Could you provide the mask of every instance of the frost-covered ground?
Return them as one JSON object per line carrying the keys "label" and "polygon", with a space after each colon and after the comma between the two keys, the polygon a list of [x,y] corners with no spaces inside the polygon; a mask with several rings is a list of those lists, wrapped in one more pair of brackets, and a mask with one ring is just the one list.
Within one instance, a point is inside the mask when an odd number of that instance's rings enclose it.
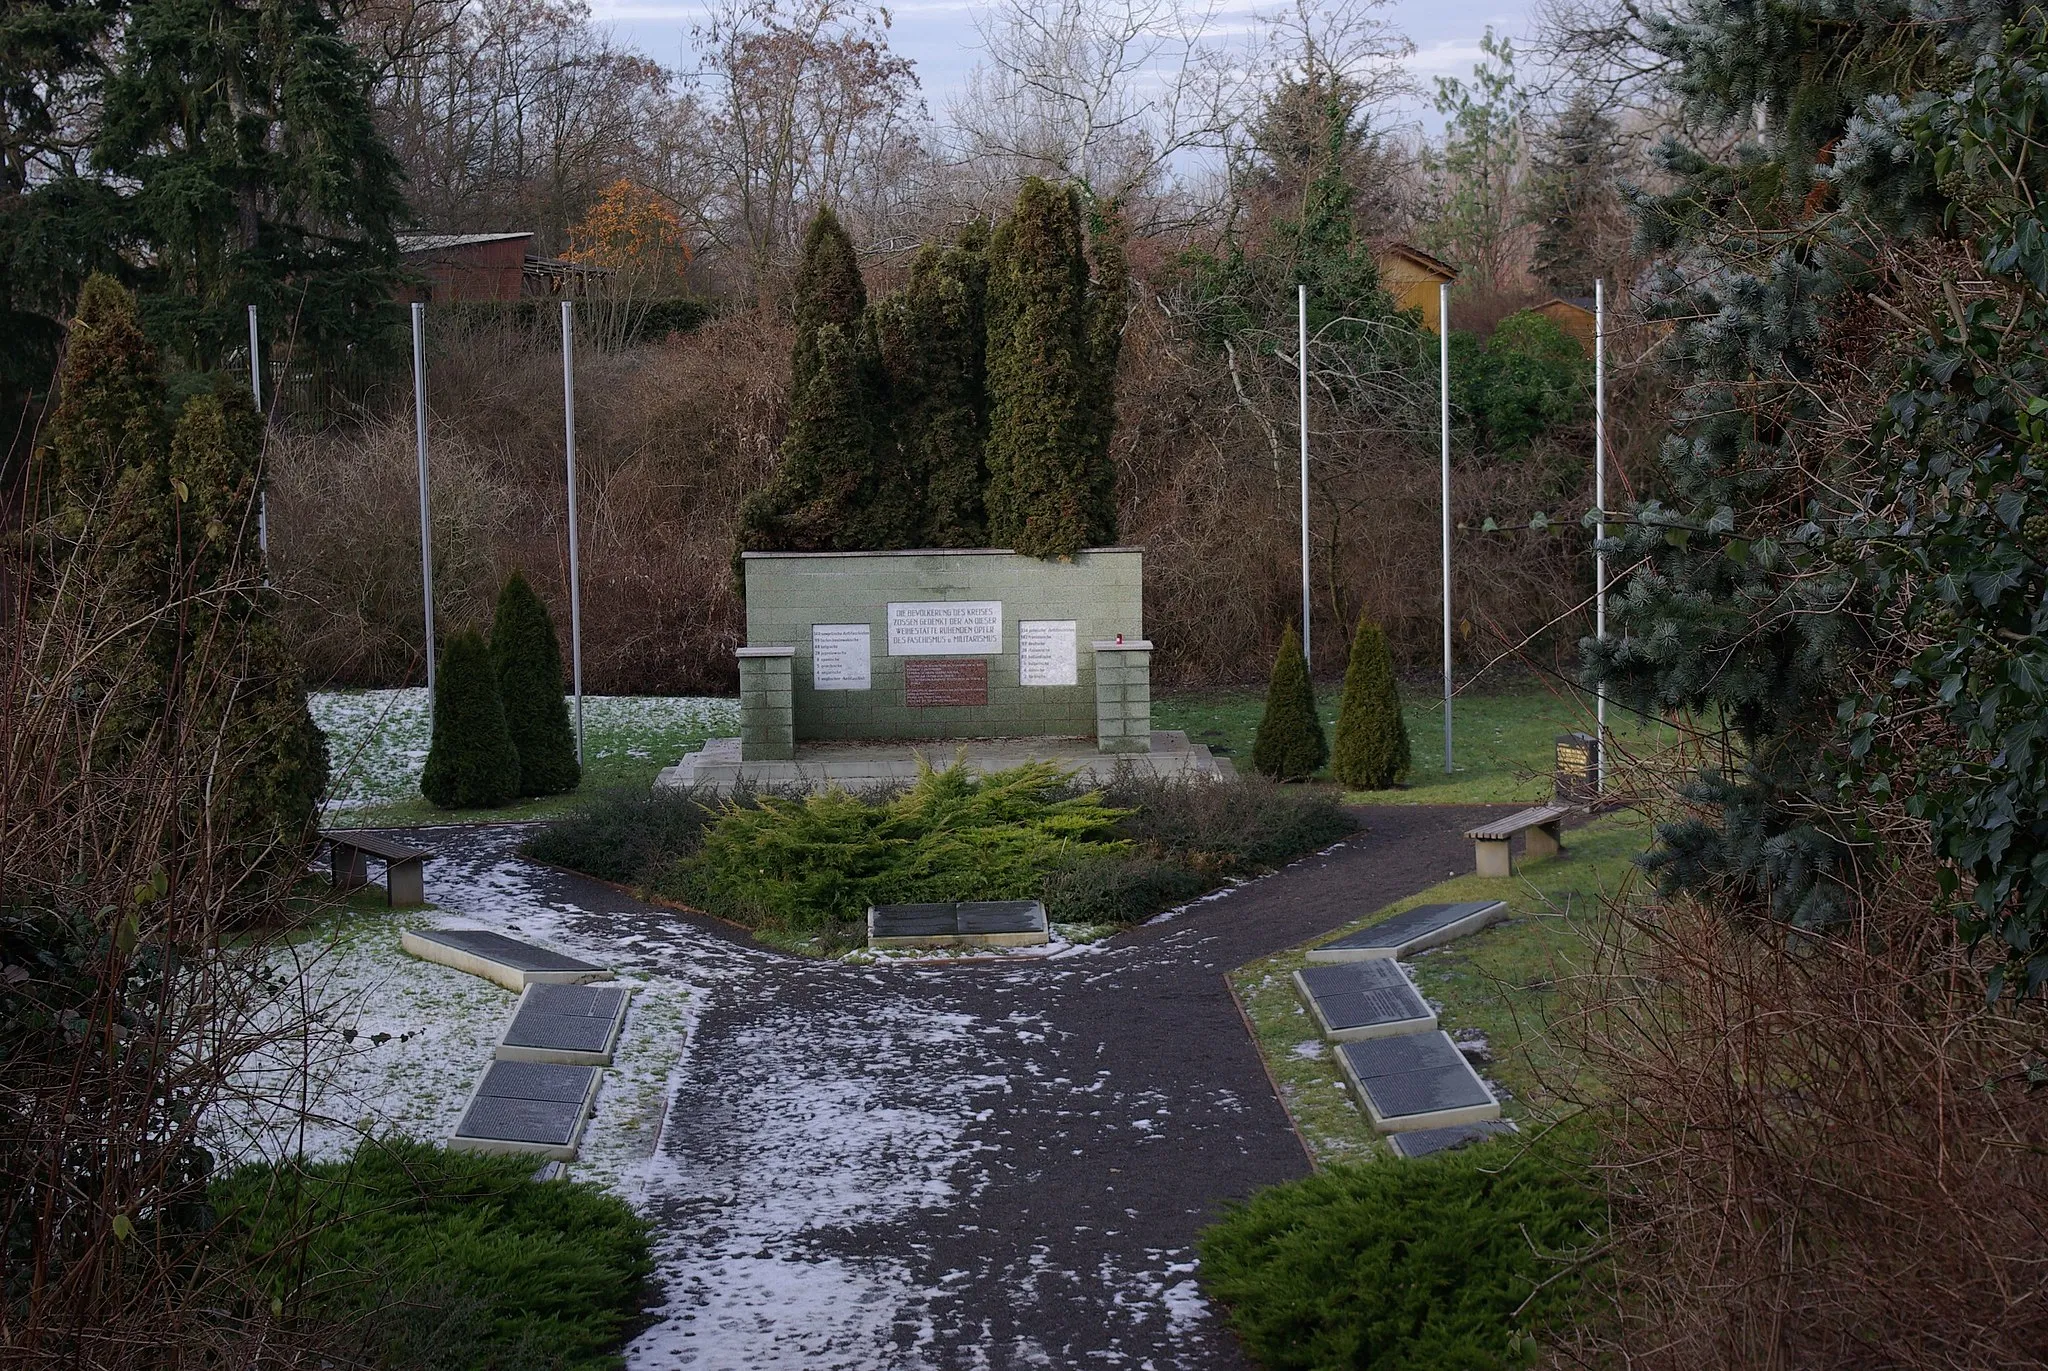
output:
{"label": "frost-covered ground", "polygon": [[[1243,1362],[1195,1282],[1194,1237],[1226,1202],[1306,1171],[1306,1160],[1247,1036],[1222,972],[1439,879],[1443,863],[1464,860],[1460,831],[1474,819],[1409,813],[1412,830],[1322,855],[1077,956],[956,964],[849,965],[785,956],[749,945],[714,923],[651,908],[601,885],[518,861],[516,828],[423,830],[433,922],[499,929],[610,964],[638,988],[617,1070],[608,1073],[574,1176],[600,1180],[631,1200],[655,1225],[657,1267],[651,1325],[627,1349],[631,1371],[783,1367],[881,1371],[1032,1367],[1239,1368]],[[334,938],[300,945],[352,1007],[317,1040],[315,1152],[334,1153],[366,1125],[445,1135],[509,1010],[512,997],[478,980],[402,956],[393,918],[360,914]]]}
{"label": "frost-covered ground", "polygon": [[[430,742],[427,692],[422,688],[313,692],[309,701],[314,720],[328,736],[332,777],[328,816],[333,817],[363,809],[404,804],[418,799],[418,782]],[[584,696],[585,765],[596,778],[668,766],[705,736],[738,732],[737,701],[713,697]]]}

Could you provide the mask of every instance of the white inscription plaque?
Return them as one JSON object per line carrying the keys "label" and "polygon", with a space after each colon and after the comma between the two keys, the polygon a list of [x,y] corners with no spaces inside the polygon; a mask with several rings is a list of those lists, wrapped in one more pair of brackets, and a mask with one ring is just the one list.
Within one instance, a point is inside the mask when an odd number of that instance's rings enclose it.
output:
{"label": "white inscription plaque", "polygon": [[1077,636],[1077,621],[1020,621],[1018,626],[1019,638],[1019,677],[1021,686],[1073,686],[1077,684],[1076,642]]}
{"label": "white inscription plaque", "polygon": [[814,689],[821,691],[867,690],[871,688],[870,654],[871,638],[869,624],[815,624],[812,628],[812,665]]}
{"label": "white inscription plaque", "polygon": [[892,656],[998,656],[1003,650],[1002,601],[959,601],[955,602],[890,602],[887,607],[888,652]]}

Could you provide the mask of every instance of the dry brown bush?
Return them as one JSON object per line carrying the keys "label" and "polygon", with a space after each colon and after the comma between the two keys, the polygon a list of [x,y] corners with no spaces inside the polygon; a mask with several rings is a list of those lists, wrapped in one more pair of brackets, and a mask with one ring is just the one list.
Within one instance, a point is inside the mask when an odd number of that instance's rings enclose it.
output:
{"label": "dry brown bush", "polygon": [[1930,854],[1897,833],[1882,900],[1825,936],[1736,921],[1709,899],[1651,897],[1619,909],[1566,1030],[1604,1083],[1594,1107],[1608,1120],[1613,1316],[1558,1353],[1558,1365],[1623,1365],[1644,1371],[1755,1368],[1997,1368],[2041,1365],[2048,1345],[2048,1090],[2036,1081],[2048,1035],[2044,1005],[1986,1004],[1984,962],[1958,943],[1952,922],[1936,911]]}

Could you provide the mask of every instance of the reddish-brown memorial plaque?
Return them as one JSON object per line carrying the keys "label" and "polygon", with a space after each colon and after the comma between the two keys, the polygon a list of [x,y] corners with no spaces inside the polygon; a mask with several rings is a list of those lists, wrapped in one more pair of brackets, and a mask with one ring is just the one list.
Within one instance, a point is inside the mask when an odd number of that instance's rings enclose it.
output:
{"label": "reddish-brown memorial plaque", "polygon": [[987,705],[987,661],[979,658],[910,659],[903,662],[907,707],[982,706]]}

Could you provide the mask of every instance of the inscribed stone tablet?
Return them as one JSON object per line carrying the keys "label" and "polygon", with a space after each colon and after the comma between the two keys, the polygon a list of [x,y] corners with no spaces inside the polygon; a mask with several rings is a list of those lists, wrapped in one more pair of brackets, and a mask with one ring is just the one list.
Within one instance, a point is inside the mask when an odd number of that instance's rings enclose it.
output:
{"label": "inscribed stone tablet", "polygon": [[1072,620],[1053,621],[1020,621],[1018,626],[1019,640],[1019,684],[1028,687],[1073,686],[1077,684],[1076,642],[1078,625]]}
{"label": "inscribed stone tablet", "polygon": [[987,661],[978,659],[969,661],[927,660],[912,660],[904,663],[905,705],[914,708],[957,706],[985,706],[987,702]]}
{"label": "inscribed stone tablet", "polygon": [[890,656],[995,656],[1003,652],[1002,601],[950,601],[946,602],[892,602],[887,605],[888,649]]}
{"label": "inscribed stone tablet", "polygon": [[871,638],[869,625],[863,624],[816,624],[812,626],[813,688],[820,691],[863,691],[871,688]]}

